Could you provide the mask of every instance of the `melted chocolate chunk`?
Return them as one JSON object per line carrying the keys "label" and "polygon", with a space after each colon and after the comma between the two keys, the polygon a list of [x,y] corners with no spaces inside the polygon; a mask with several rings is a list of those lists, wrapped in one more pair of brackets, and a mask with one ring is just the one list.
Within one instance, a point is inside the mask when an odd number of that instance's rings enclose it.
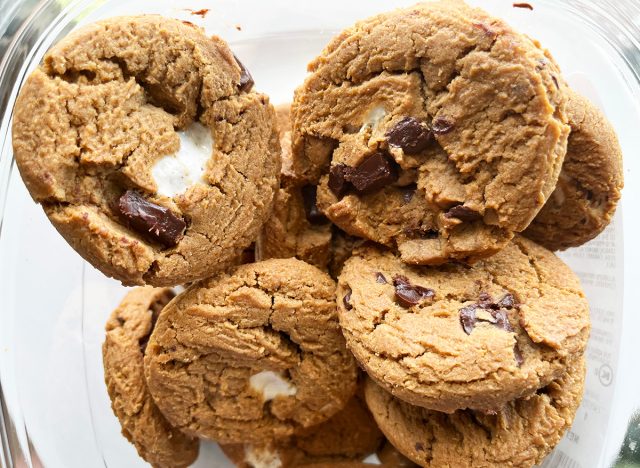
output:
{"label": "melted chocolate chunk", "polygon": [[145,199],[137,191],[129,190],[119,198],[117,208],[121,217],[127,221],[131,228],[153,241],[161,243],[166,247],[172,247],[176,245],[182,237],[186,226],[185,221],[177,216],[167,208],[155,204]]}
{"label": "melted chocolate chunk", "polygon": [[345,176],[346,180],[350,182],[358,194],[365,194],[375,192],[394,182],[398,179],[398,172],[395,161],[388,155],[382,152],[377,152],[367,158],[363,161],[353,170],[346,173]]}
{"label": "melted chocolate chunk", "polygon": [[247,92],[251,90],[255,84],[251,74],[241,61],[234,54],[234,58],[241,69],[241,74],[240,79],[238,84],[238,88],[240,92]]}
{"label": "melted chocolate chunk", "polygon": [[447,218],[456,218],[464,222],[470,222],[475,221],[481,218],[481,215],[477,212],[463,205],[458,205],[453,207],[446,212],[444,216]]}
{"label": "melted chocolate chunk", "polygon": [[[508,318],[508,311],[516,306],[514,296],[509,293],[505,294],[498,302],[494,302],[492,296],[485,292],[481,292],[478,298],[478,302],[464,307],[459,310],[460,316],[460,321],[464,331],[469,335],[473,330],[477,321],[488,322],[496,327],[508,332],[513,332],[514,330]],[[493,320],[485,319],[477,317],[476,312],[477,309],[483,309],[488,311]]]}
{"label": "melted chocolate chunk", "polygon": [[409,155],[419,154],[429,146],[433,136],[426,124],[413,117],[405,117],[386,133],[388,145],[401,148],[403,152]]}
{"label": "melted chocolate chunk", "polygon": [[375,276],[376,278],[376,282],[380,284],[386,284],[388,283],[384,275],[380,272],[376,272]]}
{"label": "melted chocolate chunk", "polygon": [[319,210],[316,203],[317,195],[317,187],[313,185],[307,185],[301,188],[303,198],[303,202],[306,216],[308,221],[312,224],[324,224],[328,222],[328,220]]}
{"label": "melted chocolate chunk", "polygon": [[531,4],[522,2],[524,3],[513,3],[513,7],[518,8],[525,8],[531,10],[533,10],[533,6]]}
{"label": "melted chocolate chunk", "polygon": [[451,118],[444,116],[439,116],[432,121],[432,133],[436,135],[443,135],[448,133],[452,131],[456,123]]}
{"label": "melted chocolate chunk", "polygon": [[513,332],[513,329],[508,319],[507,310],[491,310],[491,314],[495,321],[494,325],[497,327],[509,332]]}
{"label": "melted chocolate chunk", "polygon": [[328,184],[329,189],[333,192],[336,197],[341,198],[349,191],[350,185],[346,179],[346,175],[354,169],[341,163],[340,164],[335,165],[330,168]]}
{"label": "melted chocolate chunk", "polygon": [[414,196],[416,192],[417,188],[417,184],[414,183],[402,188],[401,191],[403,202],[406,204],[410,203]]}
{"label": "melted chocolate chunk", "polygon": [[493,303],[493,299],[490,294],[489,294],[485,292],[480,292],[479,297],[478,306],[484,308],[490,308]]}
{"label": "melted chocolate chunk", "polygon": [[497,305],[501,308],[511,309],[516,305],[514,296],[512,294],[508,293],[507,293],[498,301]]}
{"label": "melted chocolate chunk", "polygon": [[476,314],[477,305],[473,304],[462,308],[459,310],[460,318],[460,322],[463,329],[466,334],[470,335],[474,328],[477,321]]}
{"label": "melted chocolate chunk", "polygon": [[349,311],[353,309],[353,305],[350,302],[352,291],[353,290],[349,289],[348,290],[344,297],[343,298],[343,303],[346,309]]}
{"label": "melted chocolate chunk", "polygon": [[433,289],[411,284],[407,277],[400,275],[393,276],[393,283],[395,287],[395,299],[403,307],[409,308],[422,302],[425,300],[434,298],[435,293]]}

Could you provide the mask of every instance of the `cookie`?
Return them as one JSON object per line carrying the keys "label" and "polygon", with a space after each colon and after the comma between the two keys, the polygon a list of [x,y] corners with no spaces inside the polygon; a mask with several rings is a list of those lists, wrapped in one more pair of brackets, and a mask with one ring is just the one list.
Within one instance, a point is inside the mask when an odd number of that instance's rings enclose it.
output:
{"label": "cookie", "polygon": [[292,170],[291,159],[290,122],[289,113],[290,105],[284,104],[276,108],[282,154],[281,187],[275,196],[273,211],[265,223],[257,242],[258,259],[262,259],[295,257],[322,269],[326,269],[330,260],[331,250],[332,227],[327,218],[318,211],[316,204],[316,187],[311,185],[299,185],[300,180]]}
{"label": "cookie", "polygon": [[418,466],[400,452],[387,440],[380,447],[377,452],[377,455],[382,465],[398,468],[414,468]]}
{"label": "cookie", "polygon": [[340,33],[309,66],[311,74],[296,92],[292,108],[294,170],[318,187],[318,207],[328,218],[346,232],[398,249],[404,262],[416,264],[441,264],[453,259],[471,263],[499,251],[515,233],[526,228],[554,189],[566,150],[568,130],[561,76],[554,62],[536,42],[514,31],[505,23],[459,1],[430,2],[372,17]]}
{"label": "cookie", "polygon": [[272,213],[265,223],[262,231],[257,241],[258,258],[262,259],[295,257],[322,269],[326,269],[330,261],[331,253],[332,227],[328,220],[317,209],[315,202],[316,195],[314,186],[309,185],[302,187],[282,187],[276,194]]}
{"label": "cookie", "polygon": [[189,434],[213,439],[223,443],[265,443],[271,440],[290,436],[306,428],[323,422],[342,409],[356,389],[357,365],[347,349],[339,327],[335,303],[335,283],[323,271],[296,259],[274,259],[242,266],[192,285],[163,310],[149,342],[145,358],[145,373],[150,391],[165,416],[173,425]]}
{"label": "cookie", "polygon": [[510,402],[496,412],[489,414],[467,410],[461,410],[448,414],[413,406],[396,398],[369,380],[365,388],[366,401],[381,429],[392,443],[413,461],[424,467],[513,467],[524,468],[536,465],[552,450],[572,423],[582,397],[585,375],[584,358],[580,358],[566,374],[542,388],[531,396]]}
{"label": "cookie", "polygon": [[470,267],[459,263],[433,267],[405,265],[396,255],[372,247],[362,249],[346,262],[338,281],[338,305],[340,322],[348,346],[370,377],[395,396],[415,405],[448,413],[467,408],[493,412],[512,399],[532,394],[566,372],[567,366],[584,352],[590,328],[589,308],[576,275],[553,253],[517,235],[512,242],[499,253]]}
{"label": "cookie", "polygon": [[240,468],[250,468],[259,466],[296,467],[319,463],[330,464],[359,461],[377,450],[383,439],[382,435],[365,404],[363,396],[355,395],[344,408],[324,423],[307,429],[287,441],[273,442],[264,446],[257,446],[237,444],[220,446],[225,454]]}
{"label": "cookie", "polygon": [[41,204],[52,223],[73,248],[98,269],[126,285],[148,284],[161,286],[181,284],[208,276],[227,266],[254,240],[271,209],[273,196],[278,187],[280,157],[275,113],[266,96],[252,91],[253,79],[221,38],[207,36],[202,29],[168,18],[150,16],[118,17],[92,24],[70,34],[47,53],[42,64],[29,76],[18,97],[13,124],[13,147],[18,168],[33,199]]}
{"label": "cookie", "polygon": [[113,410],[121,425],[123,434],[136,448],[141,457],[155,467],[177,468],[190,466],[197,458],[199,446],[198,440],[184,434],[170,425],[157,407],[148,391],[144,376],[143,365],[143,356],[147,341],[160,311],[173,298],[171,289],[144,287],[131,290],[111,315],[106,325],[106,337],[103,346],[103,361],[106,384]]}
{"label": "cookie", "polygon": [[291,103],[285,103],[275,106],[277,125],[281,149],[281,182],[283,186],[304,185],[304,179],[294,171],[292,154],[291,133]]}
{"label": "cookie", "polygon": [[329,265],[329,273],[333,278],[337,278],[339,275],[345,262],[349,259],[353,251],[368,243],[364,239],[352,236],[334,226],[331,242],[331,253]]}
{"label": "cookie", "polygon": [[571,130],[568,142],[567,152],[556,188],[540,212],[523,234],[551,250],[561,250],[579,246],[594,238],[603,231],[612,218],[621,195],[623,185],[622,152],[614,129],[600,110],[586,98],[568,89],[567,113]]}

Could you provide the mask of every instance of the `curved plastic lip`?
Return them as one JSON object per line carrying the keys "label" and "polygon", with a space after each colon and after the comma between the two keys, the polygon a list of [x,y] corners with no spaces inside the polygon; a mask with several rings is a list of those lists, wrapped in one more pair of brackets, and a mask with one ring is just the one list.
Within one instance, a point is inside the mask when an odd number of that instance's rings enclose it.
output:
{"label": "curved plastic lip", "polygon": [[[104,5],[109,0],[42,0],[38,2],[29,0],[18,1],[0,0],[0,8],[3,12],[0,22],[0,110],[0,241],[2,237],[3,218],[10,177],[14,168],[10,129],[13,106],[18,92],[27,74],[52,43],[70,31],[77,24],[78,19]],[[640,86],[640,4],[635,0],[535,0],[535,4],[563,10],[582,21],[615,50],[628,68],[619,70],[631,88]],[[10,468],[15,466],[38,467],[42,465],[31,442],[19,408],[9,407],[6,399],[8,377],[3,375],[0,361],[0,466]]]}

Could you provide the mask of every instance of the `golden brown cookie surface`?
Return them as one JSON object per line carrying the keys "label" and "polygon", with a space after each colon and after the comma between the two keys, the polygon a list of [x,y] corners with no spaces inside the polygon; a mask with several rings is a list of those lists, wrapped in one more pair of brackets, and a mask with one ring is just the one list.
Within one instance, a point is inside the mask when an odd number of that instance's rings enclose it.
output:
{"label": "golden brown cookie surface", "polygon": [[170,289],[145,287],[130,291],[117,308],[111,315],[106,326],[106,337],[103,347],[103,360],[105,379],[113,410],[120,422],[123,434],[136,448],[140,456],[156,468],[177,468],[189,466],[197,457],[199,444],[197,440],[182,433],[170,425],[155,404],[147,388],[143,368],[143,354],[150,334],[160,311],[174,296]]}
{"label": "golden brown cookie surface", "polygon": [[270,211],[273,195],[278,186],[279,152],[274,110],[264,95],[251,91],[252,79],[221,39],[207,37],[203,30],[172,19],[149,15],[114,18],[92,24],[70,34],[47,53],[42,64],[27,80],[18,97],[13,124],[13,148],[20,172],[33,198],[42,205],[49,219],[75,250],[104,273],[128,284],[177,285],[207,276],[224,267],[256,238],[261,224]]}
{"label": "golden brown cookie surface", "polygon": [[335,305],[335,282],[319,269],[295,259],[273,259],[243,266],[192,285],[164,310],[150,339],[145,359],[145,373],[150,391],[168,420],[185,432],[227,443],[260,443],[289,436],[328,419],[342,408],[355,391],[357,370],[354,359],[347,350],[339,327]]}
{"label": "golden brown cookie surface", "polygon": [[623,187],[622,152],[614,129],[599,109],[586,98],[573,91],[568,91],[567,113],[571,130],[568,141],[567,152],[557,186],[548,201],[524,233],[527,237],[552,250],[560,250],[581,245],[599,235],[609,223],[615,211]]}
{"label": "golden brown cookie surface", "polygon": [[265,446],[245,445],[223,445],[222,449],[239,468],[251,468],[259,465],[256,461],[271,460],[273,466],[284,468],[303,466],[311,464],[325,463],[329,466],[335,463],[356,462],[375,452],[382,442],[382,435],[365,404],[363,395],[357,394],[348,402],[344,408],[324,423],[314,426],[287,440],[272,442]]}
{"label": "golden brown cookie surface", "polygon": [[512,242],[499,253],[470,267],[458,264],[450,264],[437,267],[406,266],[396,255],[373,248],[363,248],[347,261],[339,278],[337,295],[340,321],[348,346],[370,377],[396,396],[412,404],[446,412],[467,408],[494,411],[512,399],[532,394],[565,372],[571,361],[584,352],[590,328],[588,305],[575,274],[553,253],[518,235]]}
{"label": "golden brown cookie surface", "polygon": [[462,410],[447,414],[416,407],[396,398],[369,380],[365,387],[366,401],[381,429],[389,440],[410,459],[424,467],[456,466],[461,467],[511,467],[526,468],[538,464],[555,446],[572,423],[583,394],[585,371],[584,358],[581,357],[563,376],[541,389],[532,396],[510,402],[497,412],[489,414],[467,410]]}
{"label": "golden brown cookie surface", "polygon": [[536,43],[514,31],[502,21],[457,1],[426,3],[369,18],[340,33],[309,66],[311,74],[297,91],[293,104],[293,169],[312,183],[318,183],[318,207],[344,231],[400,250],[404,262],[419,264],[440,264],[452,259],[472,262],[497,252],[514,234],[526,228],[554,189],[566,149],[568,129],[564,112],[565,98],[559,87],[563,81],[555,64]]}

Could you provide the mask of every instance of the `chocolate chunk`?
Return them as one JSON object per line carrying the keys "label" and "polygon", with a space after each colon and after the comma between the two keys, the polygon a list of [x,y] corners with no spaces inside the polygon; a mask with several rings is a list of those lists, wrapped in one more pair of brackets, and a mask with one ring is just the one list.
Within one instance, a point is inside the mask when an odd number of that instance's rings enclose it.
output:
{"label": "chocolate chunk", "polygon": [[406,204],[410,203],[413,198],[415,194],[417,189],[417,185],[415,184],[411,184],[407,186],[402,188],[401,191],[403,202]]}
{"label": "chocolate chunk", "polygon": [[508,315],[506,310],[491,310],[491,314],[495,320],[495,326],[504,330],[508,332],[513,332],[513,329],[508,319]]}
{"label": "chocolate chunk", "polygon": [[443,135],[448,133],[452,131],[456,123],[451,118],[444,116],[440,116],[435,118],[432,122],[432,133],[436,135]]}
{"label": "chocolate chunk", "polygon": [[415,445],[415,450],[418,451],[425,451],[424,446],[421,442],[416,442]]}
{"label": "chocolate chunk", "polygon": [[518,8],[525,8],[531,10],[533,10],[533,6],[531,4],[527,3],[513,3],[513,7]]}
{"label": "chocolate chunk", "polygon": [[459,310],[460,318],[460,322],[464,331],[468,335],[470,335],[474,328],[477,321],[476,317],[476,313],[477,305],[473,304],[462,308]]}
{"label": "chocolate chunk", "polygon": [[167,247],[171,247],[176,245],[182,237],[186,226],[185,221],[177,216],[167,208],[155,204],[145,199],[137,191],[129,190],[119,198],[117,209],[122,217],[127,221],[131,228],[153,241],[158,242]]}
{"label": "chocolate chunk", "polygon": [[560,86],[556,76],[554,75],[551,76],[553,82],[554,82],[555,87],[559,90],[560,88]]}
{"label": "chocolate chunk", "polygon": [[[465,307],[459,310],[460,314],[460,320],[465,333],[470,334],[478,321],[484,322],[488,322],[497,327],[508,332],[514,332],[513,328],[508,318],[508,309],[513,308],[515,302],[513,296],[508,293],[499,301],[495,303],[491,295],[482,291],[479,295],[478,302]],[[491,319],[484,315],[484,318],[478,317],[476,313],[476,309],[482,309],[488,311],[491,316]]]}
{"label": "chocolate chunk", "polygon": [[479,295],[479,299],[478,306],[482,307],[483,308],[490,308],[493,303],[493,299],[490,294],[489,294],[485,292],[481,292]]}
{"label": "chocolate chunk", "polygon": [[481,215],[477,212],[463,205],[458,205],[453,207],[446,212],[444,216],[447,218],[456,218],[464,222],[471,222],[480,219]]}
{"label": "chocolate chunk", "polygon": [[521,367],[524,362],[524,358],[520,349],[518,343],[515,343],[514,348],[514,357],[518,367]]}
{"label": "chocolate chunk", "polygon": [[353,168],[349,167],[344,164],[340,163],[335,165],[330,168],[328,184],[329,187],[336,197],[341,198],[347,193],[350,187],[349,183],[346,179],[347,174],[353,171]]}
{"label": "chocolate chunk", "polygon": [[352,304],[350,303],[352,292],[351,288],[350,290],[349,288],[348,291],[343,298],[343,303],[346,309],[348,310],[352,310],[353,308]]}
{"label": "chocolate chunk", "polygon": [[241,69],[241,74],[240,79],[238,84],[238,88],[240,92],[247,92],[251,90],[255,84],[251,74],[241,61],[234,54],[234,58]]}
{"label": "chocolate chunk", "polygon": [[386,134],[388,142],[390,146],[398,147],[402,149],[404,153],[411,155],[418,154],[425,150],[429,145],[432,139],[432,134],[425,123],[413,117],[404,117],[390,130]]}
{"label": "chocolate chunk", "polygon": [[393,276],[393,283],[395,287],[395,299],[403,307],[409,308],[422,302],[425,300],[434,298],[435,293],[433,289],[411,284],[407,277],[400,275]]}
{"label": "chocolate chunk", "polygon": [[380,272],[376,272],[375,277],[376,275],[376,282],[380,284],[387,284],[387,281],[384,275]]}
{"label": "chocolate chunk", "polygon": [[509,293],[507,293],[498,301],[497,305],[501,308],[512,309],[515,305],[515,300],[513,295]]}
{"label": "chocolate chunk", "polygon": [[328,219],[321,213],[317,207],[316,201],[317,197],[317,187],[313,185],[307,185],[302,187],[301,191],[302,193],[305,212],[307,219],[311,224],[324,224],[328,222]]}
{"label": "chocolate chunk", "polygon": [[397,165],[393,159],[389,155],[382,152],[378,152],[369,156],[363,161],[353,170],[345,172],[345,179],[352,184],[355,190],[360,194],[365,194],[375,192],[396,181],[398,177]]}

